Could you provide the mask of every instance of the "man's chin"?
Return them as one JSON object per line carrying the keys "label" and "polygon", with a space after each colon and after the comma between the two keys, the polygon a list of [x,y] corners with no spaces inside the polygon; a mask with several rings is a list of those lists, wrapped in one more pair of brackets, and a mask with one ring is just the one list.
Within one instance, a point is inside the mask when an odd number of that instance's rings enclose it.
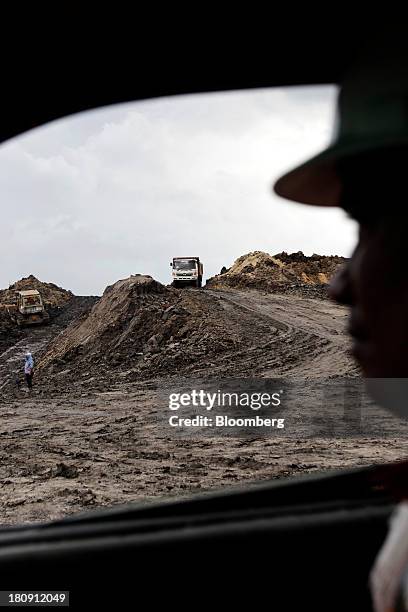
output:
{"label": "man's chin", "polygon": [[392,353],[376,348],[373,344],[354,342],[351,352],[361,369],[364,378],[399,379],[408,379],[408,359],[396,359]]}

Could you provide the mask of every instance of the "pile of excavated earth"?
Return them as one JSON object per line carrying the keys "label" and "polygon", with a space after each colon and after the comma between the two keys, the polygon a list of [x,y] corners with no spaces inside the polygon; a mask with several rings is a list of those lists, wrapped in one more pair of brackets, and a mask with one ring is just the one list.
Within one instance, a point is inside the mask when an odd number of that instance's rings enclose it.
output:
{"label": "pile of excavated earth", "polygon": [[[149,276],[133,275],[106,288],[101,298],[77,298],[70,292],[50,283],[42,283],[31,275],[0,292],[0,303],[6,304],[16,290],[35,288],[40,291],[47,308],[58,312],[59,327],[41,345],[37,355],[37,380],[43,393],[72,389],[72,384],[104,390],[119,380],[126,382],[183,375],[225,376],[280,375],[287,374],[289,365],[295,365],[300,355],[312,357],[320,353],[329,340],[324,334],[291,323],[279,322],[276,311],[283,307],[276,302],[287,293],[300,298],[326,299],[328,281],[345,260],[341,257],[281,253],[274,256],[256,250],[237,259],[231,267],[208,281],[204,290],[182,289],[162,285]],[[0,320],[0,351],[30,331],[18,332],[4,316]],[[262,304],[262,296],[276,294],[275,302]]]}
{"label": "pile of excavated earth", "polygon": [[[69,390],[73,383],[104,390],[119,380],[125,382],[184,375],[225,376],[253,376],[255,372],[264,377],[267,371],[276,374],[287,373],[288,364],[294,364],[301,356],[309,358],[320,353],[329,340],[324,334],[297,329],[295,325],[282,323],[271,317],[271,304],[261,306],[261,295],[292,293],[298,297],[326,298],[328,282],[333,274],[345,260],[340,257],[313,256],[308,258],[301,253],[290,254],[282,253],[274,257],[262,252],[254,252],[239,258],[230,269],[208,281],[204,290],[180,289],[162,285],[149,276],[135,275],[109,286],[87,316],[74,322],[50,343],[39,364],[38,376],[47,382],[47,390]],[[351,370],[350,361],[346,360],[345,372]],[[231,289],[234,295],[231,302]]]}
{"label": "pile of excavated earth", "polygon": [[273,256],[260,250],[239,257],[229,269],[223,268],[222,273],[211,278],[207,282],[207,286],[215,289],[236,288],[249,288],[260,289],[267,292],[286,293],[308,297],[328,298],[327,289],[330,280],[339,268],[346,262],[345,258],[337,256],[323,256],[319,255],[305,256],[301,251],[291,254],[285,252],[279,253]]}
{"label": "pile of excavated earth", "polygon": [[129,381],[192,372],[204,360],[214,360],[216,356],[245,342],[245,337],[240,337],[232,331],[226,315],[216,299],[202,291],[165,287],[149,276],[134,275],[107,288],[102,297],[94,306],[87,317],[74,323],[52,342],[39,365],[39,376],[43,375],[50,379],[54,373],[57,388],[61,389],[65,380],[69,384],[72,380],[90,382],[93,386],[105,387],[109,379],[114,380],[120,371],[120,377]]}

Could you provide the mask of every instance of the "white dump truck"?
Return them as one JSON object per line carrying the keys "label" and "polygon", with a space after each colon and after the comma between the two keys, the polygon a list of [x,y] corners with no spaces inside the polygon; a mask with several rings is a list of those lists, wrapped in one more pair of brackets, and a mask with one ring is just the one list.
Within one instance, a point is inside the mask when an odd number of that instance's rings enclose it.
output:
{"label": "white dump truck", "polygon": [[172,268],[172,285],[175,287],[183,287],[187,286],[202,287],[203,265],[200,261],[199,257],[174,257],[170,265]]}

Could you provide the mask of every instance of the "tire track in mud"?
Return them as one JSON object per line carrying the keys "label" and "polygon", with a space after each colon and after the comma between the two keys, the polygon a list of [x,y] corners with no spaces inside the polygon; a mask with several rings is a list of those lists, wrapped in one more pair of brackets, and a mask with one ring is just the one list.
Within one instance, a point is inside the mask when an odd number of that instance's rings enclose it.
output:
{"label": "tire track in mud", "polygon": [[259,344],[249,348],[247,352],[247,359],[238,359],[239,365],[244,366],[245,361],[252,362],[251,368],[254,375],[263,377],[286,376],[307,378],[357,375],[357,368],[349,354],[349,341],[346,331],[347,309],[328,301],[275,294],[267,294],[254,290],[207,290],[204,291],[216,299],[224,308],[247,313],[254,320],[262,320],[268,322],[276,331],[275,337],[265,344],[265,338],[259,338]]}

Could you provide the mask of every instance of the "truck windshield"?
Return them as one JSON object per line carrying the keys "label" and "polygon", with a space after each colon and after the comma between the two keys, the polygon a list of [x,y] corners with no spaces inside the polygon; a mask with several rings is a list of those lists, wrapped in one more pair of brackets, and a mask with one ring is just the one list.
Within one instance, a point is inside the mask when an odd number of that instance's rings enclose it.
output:
{"label": "truck windshield", "polygon": [[195,270],[196,266],[196,261],[192,259],[183,259],[181,260],[174,260],[173,264],[173,268],[176,270]]}
{"label": "truck windshield", "polygon": [[39,296],[30,296],[24,298],[24,306],[36,306],[41,305],[40,299]]}

